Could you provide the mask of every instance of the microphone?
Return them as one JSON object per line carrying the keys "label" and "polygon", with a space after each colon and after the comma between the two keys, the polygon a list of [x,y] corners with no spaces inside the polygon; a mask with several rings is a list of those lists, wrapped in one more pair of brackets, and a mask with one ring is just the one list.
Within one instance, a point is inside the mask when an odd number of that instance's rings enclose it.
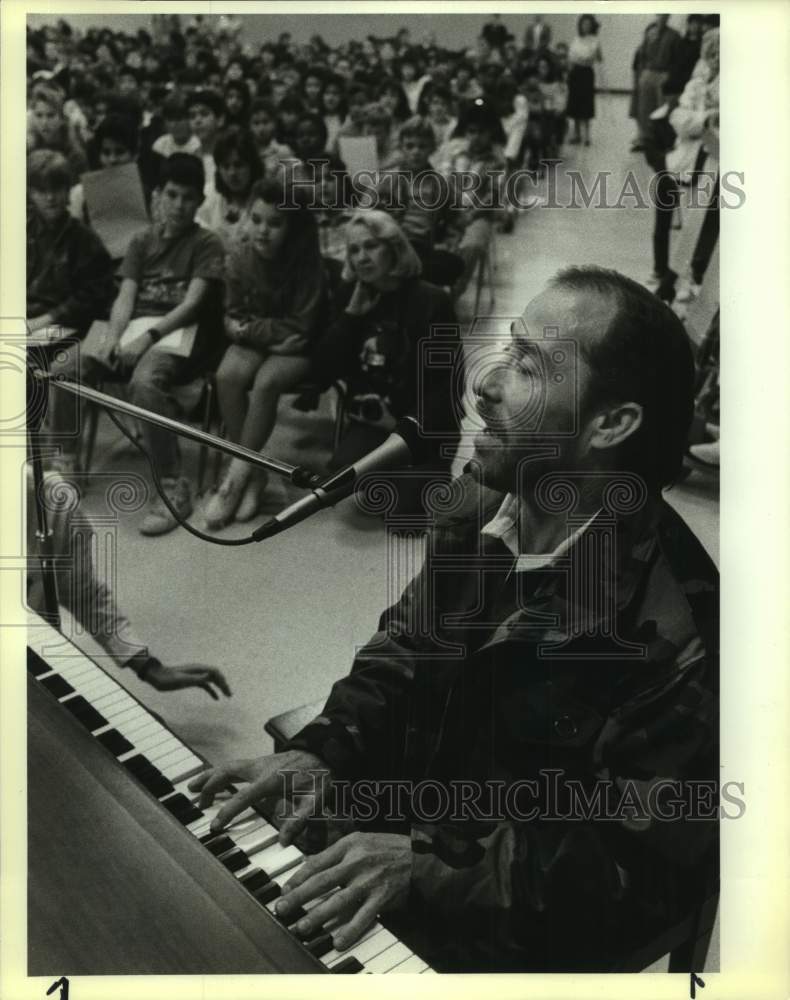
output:
{"label": "microphone", "polygon": [[418,421],[412,417],[403,417],[388,438],[379,446],[311,491],[308,495],[291,504],[253,532],[253,537],[257,542],[278,533],[327,507],[332,506],[352,494],[357,481],[368,473],[420,464],[436,453],[435,443],[423,437]]}

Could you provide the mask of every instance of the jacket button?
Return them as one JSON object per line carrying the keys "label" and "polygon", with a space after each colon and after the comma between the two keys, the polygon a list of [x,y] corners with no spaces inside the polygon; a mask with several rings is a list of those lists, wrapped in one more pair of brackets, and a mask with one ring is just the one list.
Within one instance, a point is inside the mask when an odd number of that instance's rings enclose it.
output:
{"label": "jacket button", "polygon": [[578,729],[574,721],[568,715],[564,715],[554,720],[554,729],[557,735],[561,738],[569,738],[577,735]]}

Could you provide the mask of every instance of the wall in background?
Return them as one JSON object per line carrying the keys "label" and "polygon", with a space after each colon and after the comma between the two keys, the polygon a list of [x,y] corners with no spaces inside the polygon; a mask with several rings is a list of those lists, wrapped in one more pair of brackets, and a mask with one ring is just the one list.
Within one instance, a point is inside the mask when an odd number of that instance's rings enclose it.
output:
{"label": "wall in background", "polygon": [[[407,26],[416,42],[429,32],[433,32],[441,44],[453,50],[471,46],[489,15],[485,13],[471,14],[401,14],[383,15],[356,13],[350,14],[316,15],[274,14],[244,16],[244,39],[255,45],[276,38],[282,31],[290,31],[297,42],[307,41],[312,34],[320,33],[329,44],[338,44],[351,38],[362,39],[369,34],[379,37],[394,35],[401,26]],[[631,63],[634,50],[641,40],[644,29],[651,19],[651,14],[597,14],[601,24],[600,37],[605,62],[597,71],[598,85],[604,88],[630,89],[632,85]],[[150,24],[150,14],[81,14],[68,16],[67,20],[75,27],[84,30],[92,26],[107,26],[113,29],[133,32]],[[551,25],[555,41],[569,41],[574,37],[577,14],[548,14],[544,19]],[[519,42],[530,19],[529,15],[507,15],[502,20]],[[32,26],[55,22],[56,15],[29,15],[28,20]],[[683,16],[673,15],[670,24],[682,31]]]}

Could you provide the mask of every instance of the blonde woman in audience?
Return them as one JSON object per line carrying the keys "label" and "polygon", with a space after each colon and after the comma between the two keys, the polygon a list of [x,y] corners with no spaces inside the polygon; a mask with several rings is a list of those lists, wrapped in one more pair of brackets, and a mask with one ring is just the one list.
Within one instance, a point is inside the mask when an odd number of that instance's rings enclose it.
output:
{"label": "blonde woman in audience", "polygon": [[27,153],[40,149],[45,149],[61,153],[67,159],[72,175],[72,180],[75,184],[88,166],[86,152],[73,127],[69,124],[64,111],[65,96],[59,88],[51,84],[36,83],[32,89],[27,128]]}
{"label": "blonde woman in audience", "polygon": [[[253,187],[248,240],[233,244],[226,264],[225,333],[231,343],[220,364],[216,377],[220,409],[229,439],[257,451],[264,446],[275,425],[279,395],[297,386],[309,371],[308,353],[318,320],[324,285],[317,229],[313,212],[295,201],[296,189],[290,190],[283,180],[259,180]],[[204,508],[207,527],[214,531],[234,520],[247,521],[256,515],[266,478],[243,461],[232,459],[218,491]]]}

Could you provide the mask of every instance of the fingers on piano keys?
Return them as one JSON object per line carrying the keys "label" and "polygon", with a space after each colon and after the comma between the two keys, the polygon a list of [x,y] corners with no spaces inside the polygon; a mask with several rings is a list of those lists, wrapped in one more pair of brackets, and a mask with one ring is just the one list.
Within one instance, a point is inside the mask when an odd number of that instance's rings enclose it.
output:
{"label": "fingers on piano keys", "polygon": [[[276,920],[275,905],[285,883],[305,856],[295,845],[280,846],[277,829],[251,808],[242,812],[221,832],[211,833],[210,824],[235,789],[217,795],[211,806],[201,809],[196,805],[200,793],[189,792],[188,782],[205,767],[204,762],[98,665],[85,656],[58,657],[54,670],[32,643],[28,650],[28,670],[171,814],[205,847]],[[432,973],[430,967],[380,923],[374,924],[357,943],[341,952],[334,948],[331,931],[337,919],[312,931],[307,941],[300,935],[307,950],[331,972],[340,974],[369,973]],[[298,913],[289,913],[286,926],[290,928],[321,900],[314,900]]]}

